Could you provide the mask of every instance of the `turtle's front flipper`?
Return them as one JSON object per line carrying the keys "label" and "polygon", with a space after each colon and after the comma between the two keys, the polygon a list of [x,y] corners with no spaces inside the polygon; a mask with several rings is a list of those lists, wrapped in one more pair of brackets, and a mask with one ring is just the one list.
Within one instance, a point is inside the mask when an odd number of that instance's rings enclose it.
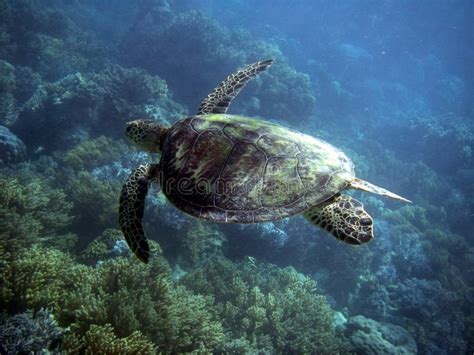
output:
{"label": "turtle's front flipper", "polygon": [[323,204],[309,209],[303,215],[314,224],[328,231],[337,238],[349,244],[358,245],[365,243],[373,239],[373,222],[371,217],[364,209],[362,203],[351,197],[346,195],[337,195]]}
{"label": "turtle's front flipper", "polygon": [[223,81],[204,99],[199,108],[198,115],[202,115],[212,113],[225,114],[230,104],[250,79],[268,68],[273,62],[273,60],[260,61],[250,65],[230,75]]}
{"label": "turtle's front flipper", "polygon": [[150,185],[153,180],[157,179],[159,168],[158,164],[148,164],[138,166],[129,176],[122,189],[120,197],[119,218],[120,227],[125,237],[127,243],[134,254],[142,261],[147,263],[149,256],[149,246],[144,233],[142,221],[144,213],[145,199]]}

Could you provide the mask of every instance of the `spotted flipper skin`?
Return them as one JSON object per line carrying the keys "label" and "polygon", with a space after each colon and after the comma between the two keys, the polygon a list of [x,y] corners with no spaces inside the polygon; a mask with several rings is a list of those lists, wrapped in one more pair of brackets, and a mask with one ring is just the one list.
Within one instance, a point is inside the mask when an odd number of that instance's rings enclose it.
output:
{"label": "spotted flipper skin", "polygon": [[270,59],[271,60],[260,61],[250,65],[230,75],[223,81],[204,99],[199,108],[198,115],[211,114],[209,113],[225,114],[227,111],[229,106],[249,80],[268,68],[274,61]]}
{"label": "spotted flipper skin", "polygon": [[120,227],[127,243],[134,254],[144,263],[148,262],[150,252],[148,243],[145,236],[142,222],[144,213],[145,199],[150,185],[152,181],[157,175],[159,168],[156,164],[139,165],[129,176],[122,189],[120,197],[119,218]]}
{"label": "spotted flipper skin", "polygon": [[354,245],[360,245],[369,241],[374,238],[373,227],[373,221],[370,215],[364,209],[362,203],[351,197],[346,195],[337,195],[320,206],[313,207],[305,212],[304,216],[312,223],[329,232],[337,238],[347,243]]}

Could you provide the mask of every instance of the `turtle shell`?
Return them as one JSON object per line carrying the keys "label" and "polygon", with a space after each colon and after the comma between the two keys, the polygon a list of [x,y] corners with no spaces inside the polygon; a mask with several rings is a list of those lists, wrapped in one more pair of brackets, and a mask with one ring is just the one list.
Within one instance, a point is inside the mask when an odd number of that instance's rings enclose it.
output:
{"label": "turtle shell", "polygon": [[194,216],[220,222],[249,223],[276,220],[301,212],[326,200],[345,188],[354,177],[353,164],[345,154],[328,143],[285,127],[261,120],[232,115],[211,114],[190,117],[179,121],[171,128],[164,142],[161,159],[162,173],[162,190],[171,202],[180,209]]}

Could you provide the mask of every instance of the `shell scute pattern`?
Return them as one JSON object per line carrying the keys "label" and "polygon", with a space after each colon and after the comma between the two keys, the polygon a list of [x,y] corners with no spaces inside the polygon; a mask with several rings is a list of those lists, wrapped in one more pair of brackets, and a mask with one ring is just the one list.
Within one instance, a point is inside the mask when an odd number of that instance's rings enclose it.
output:
{"label": "shell scute pattern", "polygon": [[219,182],[215,196],[215,205],[226,210],[254,210],[260,208],[259,198],[262,188],[262,181],[261,177],[264,173],[264,166],[266,159],[265,155],[257,149],[254,144],[242,142],[236,142],[233,149],[221,171],[219,178]]}
{"label": "shell scute pattern", "polygon": [[187,123],[183,121],[178,121],[168,134],[163,145],[162,156],[166,156],[168,159],[161,159],[163,168],[163,171],[174,171],[179,170],[183,166],[184,166],[188,157],[189,153],[200,134],[194,130],[190,130],[186,129]]}
{"label": "shell scute pattern", "polygon": [[290,204],[301,198],[304,189],[297,171],[297,158],[285,156],[275,156],[268,159],[263,179],[262,202],[263,206],[268,207],[278,207]]}
{"label": "shell scute pattern", "polygon": [[279,135],[268,133],[260,136],[257,142],[258,147],[264,151],[268,157],[279,156],[295,157],[300,151],[297,145],[293,140],[287,139]]}
{"label": "shell scute pattern", "polygon": [[[272,123],[233,115],[212,114],[190,117],[179,122],[171,129],[163,150],[162,159],[164,182],[167,187],[164,192],[173,204],[191,214],[216,221],[246,223],[280,219],[300,212],[331,197],[344,188],[354,175],[352,163],[344,154],[327,143]],[[187,182],[187,193],[183,192],[181,184],[184,178]]]}

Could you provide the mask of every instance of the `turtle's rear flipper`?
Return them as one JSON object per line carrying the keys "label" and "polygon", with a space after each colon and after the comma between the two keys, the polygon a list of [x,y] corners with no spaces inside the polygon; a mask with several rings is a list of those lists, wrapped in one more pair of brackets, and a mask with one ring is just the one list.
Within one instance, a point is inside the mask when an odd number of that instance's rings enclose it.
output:
{"label": "turtle's rear flipper", "polygon": [[363,204],[351,197],[346,195],[337,195],[321,205],[311,208],[304,212],[304,216],[312,223],[326,230],[332,234],[337,238],[349,244],[359,245],[367,242],[374,238],[373,229],[373,222],[371,217],[363,208]]}
{"label": "turtle's rear flipper", "polygon": [[151,181],[156,175],[158,166],[154,164],[139,165],[129,176],[122,189],[120,197],[119,218],[120,227],[125,237],[127,243],[134,254],[142,261],[147,263],[149,256],[149,246],[144,233],[142,221],[144,213],[145,200]]}

